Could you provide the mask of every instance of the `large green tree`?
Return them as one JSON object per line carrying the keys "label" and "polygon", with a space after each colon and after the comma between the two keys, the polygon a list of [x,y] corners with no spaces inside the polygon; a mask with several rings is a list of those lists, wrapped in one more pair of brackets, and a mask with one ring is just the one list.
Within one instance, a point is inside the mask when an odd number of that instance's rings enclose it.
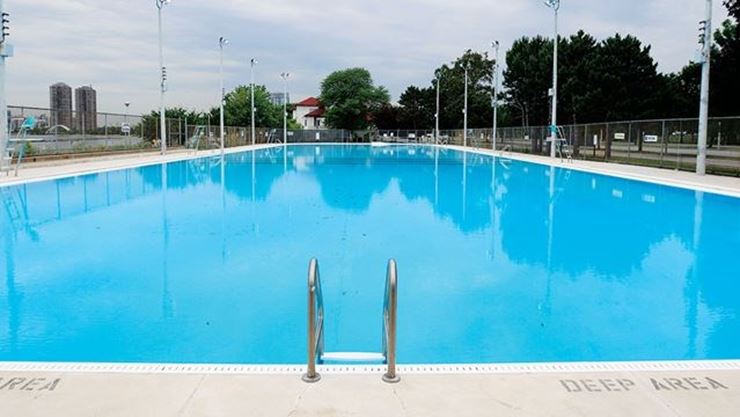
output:
{"label": "large green tree", "polygon": [[[237,87],[230,92],[226,94],[224,104],[224,118],[226,126],[247,126],[251,125],[251,86],[242,86]],[[256,127],[277,128],[282,127],[283,123],[283,107],[272,103],[270,99],[270,94],[266,86],[255,86],[255,93],[254,102],[256,110],[255,113],[255,123]],[[220,116],[220,111],[219,107],[213,107],[210,112],[212,119],[218,121]],[[300,125],[293,119],[289,116],[288,123],[289,129],[300,129]]]}
{"label": "large green tree", "polygon": [[322,81],[320,100],[326,108],[326,122],[328,126],[339,129],[356,130],[363,130],[370,126],[372,113],[387,104],[390,100],[388,91],[383,86],[375,86],[369,71],[363,68],[352,68],[333,72]]}
{"label": "large green tree", "polygon": [[468,49],[464,54],[449,65],[444,65],[435,71],[435,79],[440,79],[440,129],[458,129],[463,127],[464,92],[465,86],[465,68],[468,67],[468,124],[469,128],[478,127],[489,127],[492,122],[492,76],[493,60],[489,59],[486,53],[481,54]]}
{"label": "large green tree", "polygon": [[414,86],[410,86],[401,95],[399,101],[400,110],[399,119],[399,124],[407,129],[431,129],[434,125],[434,115],[436,111],[436,93],[434,87],[422,88]]}
{"label": "large green tree", "polygon": [[657,107],[658,99],[662,93],[660,80],[657,70],[657,64],[650,54],[651,47],[643,45],[639,39],[630,35],[624,36],[617,34],[603,41],[598,52],[596,67],[599,75],[596,83],[593,87],[598,88],[598,96],[594,104],[598,110],[595,115],[599,120],[608,121],[649,118],[659,116],[661,112]]}
{"label": "large green tree", "polygon": [[[581,123],[671,116],[668,109],[676,104],[677,89],[680,84],[673,76],[666,76],[658,73],[656,63],[650,54],[650,49],[633,36],[615,35],[600,42],[582,31],[574,35],[559,40],[558,119],[560,123]],[[521,125],[546,125],[550,123],[551,100],[548,93],[552,85],[552,41],[541,37],[529,38],[525,37],[516,41],[507,55],[507,69],[504,74],[509,111]]]}
{"label": "large green tree", "polygon": [[517,122],[524,126],[535,125],[547,125],[549,120],[549,104],[548,91],[552,84],[552,42],[540,36],[531,38],[526,37],[516,40],[506,55],[506,67],[503,84],[506,89],[506,100],[512,108],[511,112]]}

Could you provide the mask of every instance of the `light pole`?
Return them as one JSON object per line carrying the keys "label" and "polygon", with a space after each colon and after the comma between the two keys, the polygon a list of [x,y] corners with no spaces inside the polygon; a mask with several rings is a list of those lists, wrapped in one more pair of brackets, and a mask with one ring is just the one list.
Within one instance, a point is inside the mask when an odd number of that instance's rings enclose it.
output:
{"label": "light pole", "polygon": [[550,131],[550,140],[551,144],[550,151],[550,156],[555,159],[556,155],[556,143],[558,134],[557,121],[557,103],[558,81],[558,42],[559,38],[558,31],[558,14],[560,6],[560,0],[544,0],[544,3],[554,11],[554,33],[555,31],[553,46],[553,76],[552,99],[552,111]]}
{"label": "light pole", "polygon": [[220,149],[222,157],[224,152],[225,130],[224,121],[224,100],[225,96],[224,91],[223,59],[223,53],[224,47],[230,42],[225,38],[220,36],[219,41],[220,67],[219,71],[220,77]]}
{"label": "light pole", "polygon": [[463,111],[464,117],[463,146],[467,147],[468,122],[468,82],[469,76],[468,65],[466,62],[464,69],[464,107]]}
{"label": "light pole", "polygon": [[495,58],[494,59],[492,79],[493,85],[492,97],[493,111],[492,146],[492,150],[495,152],[497,148],[497,118],[498,100],[497,93],[498,95],[499,71],[498,72],[499,64],[499,41],[494,41],[492,45],[495,52],[494,54]]}
{"label": "light pole", "polygon": [[440,115],[440,88],[441,72],[436,79],[436,102],[435,125],[435,144],[439,146],[439,137]]}
{"label": "light pole", "polygon": [[706,164],[707,146],[708,126],[709,95],[710,81],[711,50],[712,42],[712,0],[706,0],[706,19],[700,23],[700,43],[703,46],[701,55],[702,69],[700,99],[699,134],[697,146],[697,153],[696,174],[701,175],[706,175]]}
{"label": "light pole", "polygon": [[166,130],[165,103],[165,93],[167,89],[166,84],[167,77],[166,68],[164,64],[163,45],[162,20],[162,10],[165,5],[169,4],[171,0],[154,0],[158,11],[159,56],[161,80],[160,81],[160,128],[161,154],[165,155],[167,149]]}
{"label": "light pole", "polygon": [[256,110],[255,105],[255,93],[254,68],[257,63],[256,59],[252,58],[250,61],[251,77],[250,89],[251,99],[251,137],[252,145],[255,145],[256,141],[255,124],[255,114]]}
{"label": "light pole", "polygon": [[2,32],[0,36],[0,153],[0,171],[4,170],[6,161],[10,164],[10,159],[7,153],[8,145],[8,126],[7,103],[5,92],[5,81],[6,59],[13,56],[13,46],[6,41],[6,37],[10,36],[9,27],[9,15],[4,10],[3,0],[0,0],[0,11],[2,18]]}
{"label": "light pole", "polygon": [[[123,104],[125,105],[124,122],[121,131],[122,135],[129,136],[131,135],[131,129],[128,123],[128,118],[130,102],[127,101]],[[125,127],[126,132],[124,132],[124,125]]]}
{"label": "light pole", "polygon": [[284,72],[280,74],[280,75],[284,82],[283,108],[283,135],[284,145],[287,145],[287,112],[288,90],[288,78],[290,77],[290,73]]}

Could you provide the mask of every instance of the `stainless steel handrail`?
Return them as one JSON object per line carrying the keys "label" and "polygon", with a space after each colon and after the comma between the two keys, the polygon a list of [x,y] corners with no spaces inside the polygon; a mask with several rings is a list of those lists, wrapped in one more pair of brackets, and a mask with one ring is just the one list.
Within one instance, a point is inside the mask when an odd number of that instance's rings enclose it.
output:
{"label": "stainless steel handrail", "polygon": [[[324,306],[318,262],[315,258],[309,262],[308,277],[308,321],[307,332],[308,336],[307,363],[307,371],[302,377],[303,381],[311,383],[318,382],[322,378],[316,369],[317,359],[321,359],[324,354]],[[382,351],[388,369],[382,378],[384,382],[395,383],[401,380],[396,372],[397,292],[397,263],[392,259],[388,262],[383,312]]]}
{"label": "stainless steel handrail", "polygon": [[396,374],[397,310],[397,265],[395,259],[390,259],[388,263],[386,281],[386,285],[383,315],[383,352],[387,362],[387,371],[382,378],[386,383],[396,383],[400,381],[400,377]]}
{"label": "stainless steel handrail", "polygon": [[323,297],[319,271],[318,260],[314,258],[309,262],[308,277],[308,362],[307,372],[302,377],[303,381],[310,383],[318,382],[322,376],[316,371],[316,362],[317,358],[322,356],[324,349],[324,312]]}

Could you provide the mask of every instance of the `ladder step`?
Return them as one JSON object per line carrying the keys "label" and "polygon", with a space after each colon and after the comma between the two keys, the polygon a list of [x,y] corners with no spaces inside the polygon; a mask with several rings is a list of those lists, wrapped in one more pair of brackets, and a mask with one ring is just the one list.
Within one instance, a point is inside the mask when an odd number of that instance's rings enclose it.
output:
{"label": "ladder step", "polygon": [[383,363],[386,361],[386,357],[382,353],[370,352],[324,352],[321,356],[321,360],[324,362],[379,362]]}

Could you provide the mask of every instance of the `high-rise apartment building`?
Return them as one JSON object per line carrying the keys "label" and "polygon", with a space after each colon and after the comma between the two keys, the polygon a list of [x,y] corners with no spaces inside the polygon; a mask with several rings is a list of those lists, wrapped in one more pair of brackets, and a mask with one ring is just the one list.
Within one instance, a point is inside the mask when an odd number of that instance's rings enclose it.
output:
{"label": "high-rise apartment building", "polygon": [[96,91],[90,86],[84,86],[79,88],[75,89],[75,103],[77,127],[80,131],[87,132],[94,132],[97,128],[97,108]]}
{"label": "high-rise apartment building", "polygon": [[51,126],[63,125],[72,129],[73,125],[72,106],[73,108],[72,90],[69,85],[61,82],[50,86],[50,111],[51,109],[50,122]]}

